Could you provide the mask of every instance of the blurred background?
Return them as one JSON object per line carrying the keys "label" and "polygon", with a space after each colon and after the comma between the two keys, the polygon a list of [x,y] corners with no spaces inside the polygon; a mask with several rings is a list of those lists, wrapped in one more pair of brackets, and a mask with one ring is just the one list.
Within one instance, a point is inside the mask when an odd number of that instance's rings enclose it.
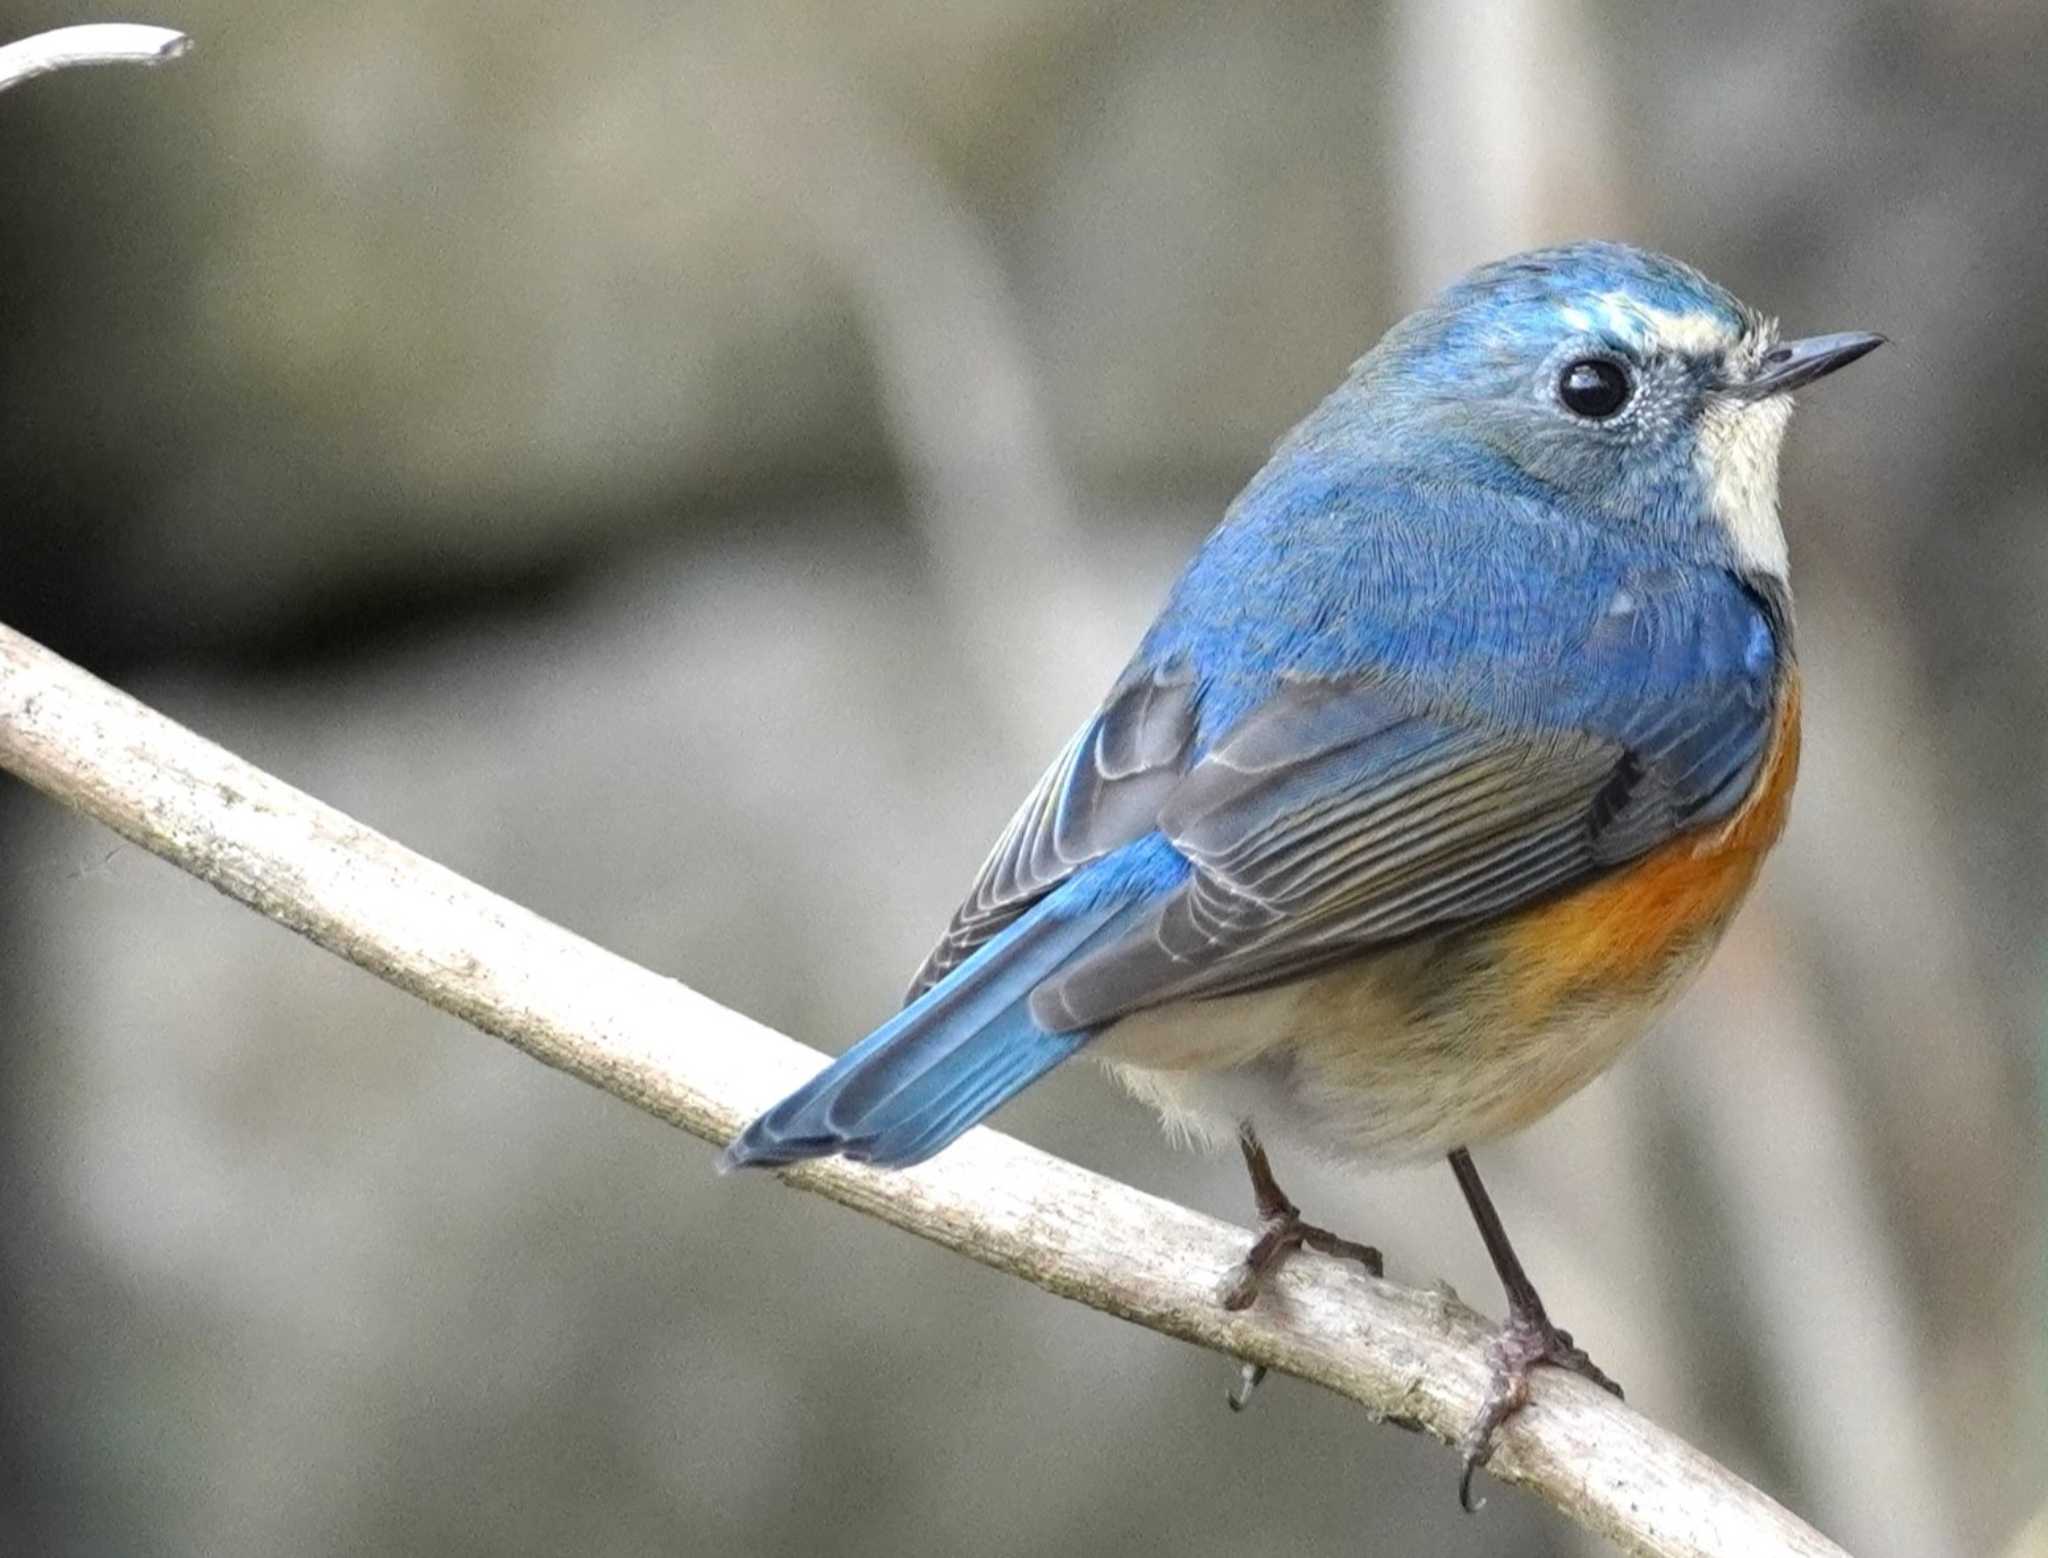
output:
{"label": "blurred background", "polygon": [[[2042,1205],[2048,418],[2048,10],[2023,0],[1813,5],[1295,0],[1256,7],[1058,0],[588,0],[582,5],[166,0],[146,13],[8,0],[0,32],[116,18],[181,26],[198,49],[171,70],[69,73],[0,97],[0,617],[370,824],[587,935],[826,1049],[887,1013],[1013,804],[1107,684],[1177,568],[1268,448],[1390,323],[1465,266],[1538,241],[1606,234],[1675,251],[1800,331],[1881,329],[1894,346],[1810,398],[1784,472],[1808,689],[1807,763],[1790,833],[1722,957],[1658,1035],[1539,1129],[1479,1155],[1542,1291],[1636,1403],[1866,1554],[2039,1553],[2048,1438]],[[8,780],[0,792],[0,1552],[67,1554],[907,1554],[1580,1553],[1598,1548],[1517,1492],[1461,1516],[1451,1455],[1285,1379],[1232,1418],[1229,1367],[760,1180],[714,1181],[710,1150],[406,1000]],[[1077,1066],[1005,1113],[1004,1128],[1144,1187],[1249,1222],[1239,1165],[1174,1152],[1141,1109]],[[1288,1162],[1281,1177],[1310,1211],[1498,1313],[1498,1286],[1442,1168],[1346,1178]]]}

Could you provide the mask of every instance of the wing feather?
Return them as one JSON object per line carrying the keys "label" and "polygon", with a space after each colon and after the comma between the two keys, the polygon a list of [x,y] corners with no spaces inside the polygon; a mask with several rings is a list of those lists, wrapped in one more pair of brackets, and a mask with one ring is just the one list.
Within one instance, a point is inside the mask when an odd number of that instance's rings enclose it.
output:
{"label": "wing feather", "polygon": [[1092,1030],[1148,1005],[1245,991],[1442,928],[1484,920],[1589,878],[1732,812],[1749,790],[1768,742],[1785,621],[1783,602],[1741,580],[1657,568],[1629,573],[1624,587],[1588,584],[1584,636],[1534,655],[1524,649],[1455,675],[1403,657],[1398,638],[1355,673],[1283,674],[1217,734],[1204,729],[1203,684],[1171,650],[1161,670],[1140,660],[1024,800],[911,989],[921,994],[1077,872],[1144,839],[1168,846],[1189,864],[1185,878],[1111,937],[1051,971],[1030,997],[1032,1018],[1050,1031]]}
{"label": "wing feather", "polygon": [[[1768,726],[1768,709],[1724,722],[1718,702],[1646,723],[1634,743],[1580,729],[1521,731],[1442,711],[1393,708],[1399,697],[1382,685],[1320,683],[1287,687],[1245,719],[1244,727],[1197,764],[1160,809],[1160,829],[1194,867],[1189,880],[1121,938],[1061,968],[1033,996],[1034,1019],[1059,1028],[1097,1027],[1142,1007],[1251,989],[1430,930],[1491,917],[1588,876],[1700,822],[1728,790],[1728,775],[1752,771]],[[1330,738],[1346,727],[1362,734],[1348,744]],[[1304,756],[1288,760],[1291,737]]]}
{"label": "wing feather", "polygon": [[1185,771],[1194,736],[1193,678],[1182,669],[1128,674],[1042,776],[999,837],[948,928],[911,983],[905,1001],[915,1001],[1080,867],[1154,831],[1160,806]]}

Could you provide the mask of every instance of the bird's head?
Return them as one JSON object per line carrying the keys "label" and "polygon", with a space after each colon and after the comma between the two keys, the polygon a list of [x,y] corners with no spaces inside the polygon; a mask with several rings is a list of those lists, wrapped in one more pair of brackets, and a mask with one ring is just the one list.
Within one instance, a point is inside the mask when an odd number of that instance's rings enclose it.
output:
{"label": "bird's head", "polygon": [[1787,560],[1777,501],[1778,454],[1795,391],[1880,345],[1881,336],[1847,333],[1780,342],[1775,324],[1681,261],[1626,245],[1589,242],[1523,254],[1479,268],[1394,329],[1347,383],[1350,427],[1382,444],[1379,454],[1419,475],[1452,480],[1499,476],[1537,484],[1610,523],[1638,527],[1650,540],[1782,578]]}

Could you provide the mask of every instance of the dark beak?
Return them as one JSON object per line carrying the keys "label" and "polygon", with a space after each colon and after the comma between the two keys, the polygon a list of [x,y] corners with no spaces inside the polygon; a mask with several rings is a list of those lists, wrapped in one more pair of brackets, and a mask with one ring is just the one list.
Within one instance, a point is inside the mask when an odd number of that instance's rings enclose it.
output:
{"label": "dark beak", "polygon": [[1780,343],[1764,354],[1755,371],[1748,379],[1728,385],[1725,392],[1742,398],[1761,399],[1788,393],[1815,381],[1859,359],[1886,342],[1886,337],[1872,333],[1848,332],[1806,338]]}

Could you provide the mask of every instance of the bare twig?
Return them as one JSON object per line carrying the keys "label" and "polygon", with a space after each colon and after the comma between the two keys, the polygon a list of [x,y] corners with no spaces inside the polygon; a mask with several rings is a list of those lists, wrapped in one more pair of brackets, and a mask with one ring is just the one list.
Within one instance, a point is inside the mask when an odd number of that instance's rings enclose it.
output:
{"label": "bare twig", "polygon": [[[0,626],[0,766],[308,938],[546,1062],[715,1143],[820,1064],[817,1053],[565,931],[407,850],[171,722],[13,631]],[[1411,1418],[1448,1443],[1462,1432],[1485,1390],[1487,1326],[1448,1292],[1406,1290],[1319,1259],[1288,1267],[1269,1302],[1235,1315],[1216,1303],[1216,1285],[1244,1249],[1245,1232],[1108,1180],[982,1128],[921,1169],[887,1174],[829,1160],[786,1172],[786,1179],[1060,1294],[1181,1339],[1321,1384],[1381,1414]],[[1491,1468],[1631,1552],[1658,1555],[1837,1555],[1840,1549],[1703,1454],[1576,1377],[1546,1373],[1499,1442]]]}
{"label": "bare twig", "polygon": [[182,55],[190,47],[189,37],[170,29],[132,24],[90,24],[62,28],[38,34],[0,48],[0,92],[34,77],[74,66],[114,63],[158,64]]}

